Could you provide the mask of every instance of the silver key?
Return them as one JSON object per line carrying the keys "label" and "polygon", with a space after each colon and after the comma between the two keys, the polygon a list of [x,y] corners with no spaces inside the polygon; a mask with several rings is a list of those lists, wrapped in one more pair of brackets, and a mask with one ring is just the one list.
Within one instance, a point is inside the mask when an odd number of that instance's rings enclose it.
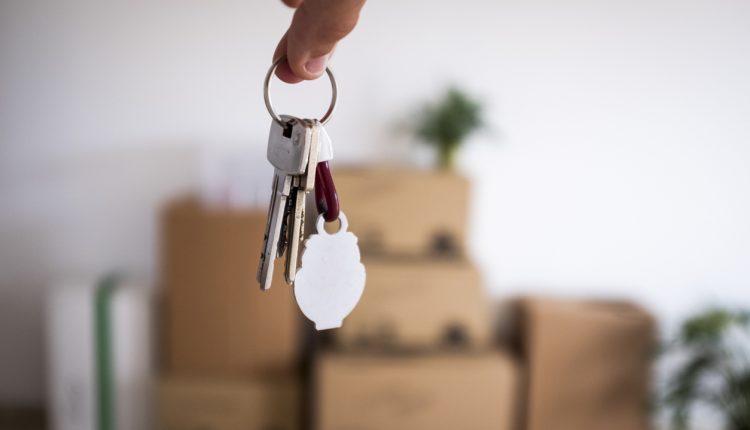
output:
{"label": "silver key", "polygon": [[[285,122],[285,127],[281,127],[276,123],[272,124],[269,142],[275,142],[268,145],[268,159],[277,170],[293,175],[304,174],[307,170],[307,163],[309,163],[310,141],[309,121],[286,115],[280,116]],[[283,256],[287,249],[292,233],[296,199],[291,198],[286,201],[285,215],[278,239],[277,252],[277,258]],[[293,191],[297,185],[292,184]],[[291,193],[296,197],[296,192]]]}
{"label": "silver key", "polygon": [[[283,163],[285,169],[291,169],[302,174],[294,177],[290,196],[287,202],[287,212],[279,239],[278,252],[280,258],[286,251],[285,279],[288,284],[293,284],[297,268],[300,243],[304,233],[304,212],[306,201],[306,187],[302,186],[307,179],[307,174],[310,170],[310,162],[314,163],[317,158],[317,143],[313,136],[313,121],[294,118],[294,130],[286,130],[291,136],[286,146],[279,146],[271,157],[277,156],[284,153],[297,151],[297,157],[291,160],[281,156],[279,162],[273,161],[277,165]],[[307,164],[302,166],[303,161]]]}
{"label": "silver key", "polygon": [[288,116],[283,116],[284,126],[273,120],[270,131],[267,155],[269,160],[275,168],[272,193],[264,238],[264,243],[257,275],[257,279],[263,290],[270,288],[272,282],[275,259],[284,253],[289,235],[287,231],[291,213],[295,202],[288,200],[293,191],[295,178],[306,172],[309,155],[310,142],[307,126],[304,122],[296,118]]}
{"label": "silver key", "polygon": [[307,138],[309,141],[309,153],[306,170],[304,175],[300,175],[295,181],[292,192],[294,200],[293,209],[289,215],[289,219],[290,227],[287,241],[288,245],[286,264],[285,277],[287,283],[292,284],[296,276],[300,246],[304,237],[305,208],[306,204],[306,195],[314,188],[314,184],[317,165],[319,141],[319,136],[320,126],[318,120],[303,120],[305,125]]}
{"label": "silver key", "polygon": [[306,122],[297,118],[286,115],[280,116],[286,125],[284,128],[273,120],[269,138],[269,143],[267,151],[267,158],[276,169],[285,173],[295,175],[300,175],[305,173],[308,161],[310,140],[309,139],[309,132],[306,126]]}
{"label": "silver key", "polygon": [[266,290],[270,288],[273,276],[274,263],[277,255],[278,239],[280,235],[281,226],[286,215],[287,199],[291,191],[293,176],[287,175],[283,173],[275,172],[274,174],[272,192],[264,238],[263,250],[261,254],[257,277],[258,282],[260,283],[261,289]]}
{"label": "silver key", "polygon": [[297,267],[299,248],[299,244],[303,233],[304,207],[306,198],[304,189],[300,187],[300,177],[296,177],[292,192],[290,199],[293,199],[292,208],[288,216],[289,227],[287,233],[287,245],[285,272],[285,279],[288,284],[292,284],[295,278]]}

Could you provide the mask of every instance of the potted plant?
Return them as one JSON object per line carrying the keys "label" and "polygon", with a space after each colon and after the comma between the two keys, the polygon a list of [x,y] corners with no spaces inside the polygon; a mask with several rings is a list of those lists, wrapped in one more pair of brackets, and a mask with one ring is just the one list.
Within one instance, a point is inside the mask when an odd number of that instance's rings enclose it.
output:
{"label": "potted plant", "polygon": [[436,103],[430,103],[424,106],[417,118],[416,125],[413,130],[417,136],[426,143],[435,147],[437,151],[439,166],[444,169],[454,168],[456,153],[467,137],[485,126],[483,115],[483,105],[466,93],[455,87],[450,87]]}
{"label": "potted plant", "polygon": [[666,352],[681,361],[667,381],[666,392],[662,399],[663,405],[667,410],[671,419],[672,428],[677,430],[690,429],[691,413],[697,407],[709,408],[718,413],[725,421],[725,430],[750,430],[750,363],[748,339],[750,332],[750,311],[732,311],[715,308],[706,311],[684,322],[675,338],[666,347]]}

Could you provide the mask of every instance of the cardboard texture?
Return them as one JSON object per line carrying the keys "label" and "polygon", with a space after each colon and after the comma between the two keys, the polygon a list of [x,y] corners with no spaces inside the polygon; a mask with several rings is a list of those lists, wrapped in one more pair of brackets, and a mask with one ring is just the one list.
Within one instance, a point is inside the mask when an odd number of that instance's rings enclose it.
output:
{"label": "cardboard texture", "polygon": [[633,305],[622,303],[579,303],[548,300],[529,299],[520,301],[523,336],[522,341],[529,377],[526,428],[530,430],[593,430],[597,429],[620,430],[650,429],[648,412],[650,359],[654,346],[654,322],[647,312]]}
{"label": "cardboard texture", "polygon": [[469,187],[467,179],[454,173],[439,171],[425,171],[401,169],[336,169],[333,174],[342,209],[351,221],[350,230],[358,236],[363,255],[374,254],[418,255],[441,254],[463,255],[467,226]]}
{"label": "cardboard texture", "polygon": [[243,376],[261,373],[285,372],[296,367],[298,351],[300,315],[291,288],[283,282],[282,264],[277,264],[272,289],[262,292],[256,280],[256,271],[263,240],[267,213],[263,211],[207,210],[191,199],[170,204],[163,215],[162,272],[165,291],[164,352],[167,373],[180,375]]}
{"label": "cardboard texture", "polygon": [[160,382],[157,389],[156,430],[296,430],[300,428],[299,404],[300,394],[299,388],[295,380],[288,379],[273,381],[247,380],[219,380],[167,379]]}
{"label": "cardboard texture", "polygon": [[358,305],[345,320],[343,326],[333,333],[336,344],[342,348],[434,349],[444,347],[484,348],[491,343],[490,305],[482,286],[479,274],[470,263],[462,261],[381,261],[370,259],[365,261],[367,273],[367,285]]}
{"label": "cardboard texture", "polygon": [[516,361],[508,355],[495,352],[476,355],[438,355],[405,357],[341,355],[327,354],[320,357],[316,367],[317,430],[324,430],[422,430],[458,429],[467,430],[506,430],[514,428],[517,408],[517,388],[519,381],[519,370]]}

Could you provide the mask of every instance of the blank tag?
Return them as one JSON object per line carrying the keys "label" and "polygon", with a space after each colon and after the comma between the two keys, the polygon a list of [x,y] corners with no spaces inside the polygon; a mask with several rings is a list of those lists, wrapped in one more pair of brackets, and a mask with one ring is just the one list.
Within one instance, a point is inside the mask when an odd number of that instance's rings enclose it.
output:
{"label": "blank tag", "polygon": [[333,159],[333,151],[331,139],[322,125],[319,128],[319,132],[318,155],[317,162],[329,161]]}
{"label": "blank tag", "polygon": [[366,278],[364,265],[360,261],[360,252],[357,244],[358,238],[352,233],[347,231],[348,225],[347,219],[343,212],[339,212],[340,230],[332,234],[327,233],[324,228],[325,220],[320,214],[317,221],[317,234],[313,234],[306,240],[300,268],[296,275],[294,291],[298,305],[307,318],[315,322],[317,331],[341,327],[343,319],[354,309],[363,292]]}

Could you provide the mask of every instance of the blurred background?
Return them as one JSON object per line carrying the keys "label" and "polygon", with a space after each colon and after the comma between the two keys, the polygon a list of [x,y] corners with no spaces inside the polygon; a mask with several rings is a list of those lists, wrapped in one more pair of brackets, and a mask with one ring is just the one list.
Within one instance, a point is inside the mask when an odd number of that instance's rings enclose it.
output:
{"label": "blurred background", "polygon": [[[750,389],[746,331],[750,292],[750,2],[736,0],[640,1],[372,1],[365,5],[358,28],[340,44],[331,64],[339,81],[339,104],[326,128],[334,143],[333,172],[352,231],[359,235],[369,281],[359,306],[339,330],[321,337],[299,313],[291,289],[278,280],[270,292],[261,295],[254,280],[265,221],[272,170],[265,157],[269,124],[261,86],[277,42],[286,30],[293,12],[276,0],[123,2],[4,0],[0,4],[0,428],[119,429],[455,428],[630,429],[680,425],[682,418],[696,428],[750,428]],[[295,86],[273,84],[277,111],[305,117],[318,117],[328,103],[330,85],[324,79]],[[460,130],[458,142],[424,127],[447,123]],[[683,372],[694,360],[704,364],[698,376]],[[691,393],[714,399],[690,408]],[[666,358],[664,344],[681,350]],[[737,353],[730,361],[717,345]]]}

